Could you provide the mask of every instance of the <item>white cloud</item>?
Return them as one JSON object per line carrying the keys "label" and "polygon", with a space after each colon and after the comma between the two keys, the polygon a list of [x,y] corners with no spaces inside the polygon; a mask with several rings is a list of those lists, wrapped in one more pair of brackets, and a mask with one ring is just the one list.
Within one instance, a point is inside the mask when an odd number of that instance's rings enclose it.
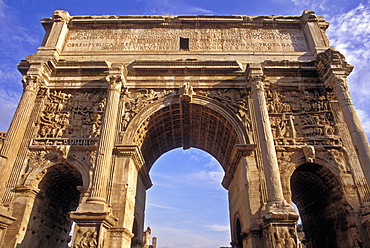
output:
{"label": "white cloud", "polygon": [[159,208],[173,210],[181,210],[173,207],[165,206],[154,204],[148,204],[148,206]]}
{"label": "white cloud", "polygon": [[224,232],[229,231],[229,226],[228,224],[226,225],[213,224],[213,225],[205,227],[207,228],[211,231],[219,231]]}
{"label": "white cloud", "polygon": [[340,52],[345,55],[347,61],[355,67],[348,79],[352,99],[356,108],[367,136],[370,136],[370,120],[369,113],[370,109],[368,105],[370,101],[370,88],[368,87],[368,83],[370,76],[370,11],[370,6],[359,4],[356,8],[352,9],[348,12],[336,15],[327,19],[331,24],[327,32],[331,45],[335,47]]}
{"label": "white cloud", "polygon": [[330,39],[331,45],[335,47],[345,55],[348,62],[355,64],[360,68],[366,65],[362,62],[366,61],[369,62],[370,56],[370,7],[359,4],[357,7],[349,11],[349,12],[337,15],[332,18],[328,20],[331,24],[328,30],[328,35]]}
{"label": "white cloud", "polygon": [[327,10],[327,8],[326,6],[327,0],[291,0],[295,5],[297,7],[301,9],[301,10],[305,8],[306,9],[314,10],[319,9],[323,11]]}
{"label": "white cloud", "polygon": [[218,161],[213,157],[211,157],[209,162],[207,164],[206,163],[204,167],[209,168],[220,168],[220,165]]}

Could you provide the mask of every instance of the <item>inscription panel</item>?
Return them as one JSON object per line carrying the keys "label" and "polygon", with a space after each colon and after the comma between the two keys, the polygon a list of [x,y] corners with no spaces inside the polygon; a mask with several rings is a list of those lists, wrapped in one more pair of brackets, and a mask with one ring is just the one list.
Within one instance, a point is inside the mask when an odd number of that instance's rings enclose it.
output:
{"label": "inscription panel", "polygon": [[180,38],[189,38],[189,51],[235,51],[258,52],[302,52],[309,51],[304,34],[301,29],[260,29],[240,28],[218,29],[174,29],[154,28],[152,29],[107,29],[85,30],[70,30],[64,49],[65,52],[108,52],[131,51],[180,51]]}

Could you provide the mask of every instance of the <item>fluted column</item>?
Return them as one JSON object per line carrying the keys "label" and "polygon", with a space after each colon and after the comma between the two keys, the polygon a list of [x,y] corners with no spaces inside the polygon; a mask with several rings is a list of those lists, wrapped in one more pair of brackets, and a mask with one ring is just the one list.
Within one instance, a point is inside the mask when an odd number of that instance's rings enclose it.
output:
{"label": "fluted column", "polygon": [[257,123],[257,127],[260,146],[262,157],[263,166],[266,179],[268,198],[268,203],[275,202],[280,202],[284,200],[282,189],[278,164],[271,127],[266,104],[264,89],[262,79],[257,77],[254,80],[251,85],[253,94],[253,101]]}
{"label": "fluted column", "polygon": [[108,185],[110,165],[112,157],[112,153],[114,146],[114,136],[116,131],[117,115],[119,105],[120,95],[122,84],[124,79],[123,76],[117,75],[109,75],[106,79],[109,84],[108,93],[105,110],[104,116],[101,128],[98,146],[97,151],[96,160],[90,196],[87,200],[88,203],[97,202],[106,203],[107,183]]}
{"label": "fluted column", "polygon": [[362,127],[358,116],[354,106],[350,97],[350,94],[348,90],[348,85],[346,77],[342,76],[337,76],[332,79],[334,81],[333,86],[334,90],[336,94],[339,105],[342,110],[344,119],[346,123],[351,136],[351,138],[357,152],[363,172],[368,183],[370,186],[370,149],[367,137]]}
{"label": "fluted column", "polygon": [[0,196],[2,196],[4,192],[6,183],[11,172],[11,169],[21,144],[28,123],[30,118],[31,113],[35,104],[36,96],[41,84],[41,80],[39,76],[34,75],[30,76],[25,76],[23,79],[24,87],[24,91],[18,106],[15,113],[2,148],[0,154],[1,158],[0,175]]}

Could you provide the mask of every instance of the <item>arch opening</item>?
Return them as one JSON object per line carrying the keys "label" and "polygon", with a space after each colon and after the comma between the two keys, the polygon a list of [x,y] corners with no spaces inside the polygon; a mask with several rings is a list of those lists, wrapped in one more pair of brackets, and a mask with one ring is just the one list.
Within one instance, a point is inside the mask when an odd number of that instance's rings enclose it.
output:
{"label": "arch opening", "polygon": [[235,126],[223,115],[216,110],[203,105],[192,103],[175,103],[158,110],[147,119],[136,134],[134,139],[134,143],[138,144],[141,149],[144,158],[149,170],[156,160],[163,154],[175,148],[183,147],[185,150],[191,147],[198,148],[209,153],[217,159],[225,170],[230,161],[232,150],[236,144],[243,142],[241,138],[237,134]]}
{"label": "arch opening", "polygon": [[220,183],[224,173],[220,165],[214,157],[207,153],[199,149],[192,148],[188,150],[175,149],[163,154],[155,163],[150,173],[153,183],[153,187],[147,191],[146,214],[145,226],[151,226],[153,236],[158,237],[158,242],[161,246],[176,247],[182,245],[188,247],[229,247],[230,239],[230,232],[228,202],[227,191],[222,187]]}
{"label": "arch opening", "polygon": [[77,169],[67,164],[57,164],[47,169],[47,171],[39,184],[39,192],[35,199],[24,239],[23,238],[22,244],[33,244],[33,247],[67,247],[67,245],[70,240],[70,233],[73,222],[69,217],[69,212],[76,210],[80,199],[80,193],[76,187],[83,185],[81,174],[77,170]]}
{"label": "arch opening", "polygon": [[325,247],[329,248],[336,247],[362,247],[359,241],[354,239],[353,235],[358,232],[355,226],[354,219],[354,212],[352,208],[348,203],[344,197],[344,193],[339,180],[326,168],[317,164],[307,163],[298,167],[294,172],[291,178],[292,198],[298,208],[302,221],[303,229],[305,236],[303,243],[308,247]]}

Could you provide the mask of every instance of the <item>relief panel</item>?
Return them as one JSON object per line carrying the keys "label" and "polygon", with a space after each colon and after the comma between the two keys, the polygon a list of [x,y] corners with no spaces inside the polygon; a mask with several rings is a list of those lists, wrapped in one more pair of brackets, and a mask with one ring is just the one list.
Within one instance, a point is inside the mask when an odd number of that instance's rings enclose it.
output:
{"label": "relief panel", "polygon": [[47,96],[37,124],[37,129],[36,138],[32,141],[32,145],[61,145],[84,146],[90,146],[95,144],[99,135],[105,104],[105,93],[97,92],[79,92],[71,93],[59,91],[46,92]]}

